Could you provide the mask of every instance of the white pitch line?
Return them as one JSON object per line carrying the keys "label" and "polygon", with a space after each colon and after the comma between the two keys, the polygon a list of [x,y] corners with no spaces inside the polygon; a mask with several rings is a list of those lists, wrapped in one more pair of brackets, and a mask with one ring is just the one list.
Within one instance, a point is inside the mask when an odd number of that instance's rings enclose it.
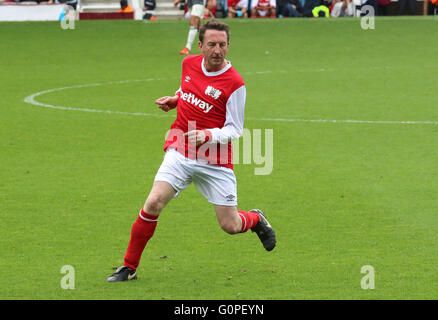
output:
{"label": "white pitch line", "polygon": [[[176,115],[170,114],[147,113],[135,112],[129,112],[97,109],[85,108],[79,108],[53,105],[45,103],[38,102],[35,98],[42,95],[64,90],[88,87],[93,87],[105,85],[130,83],[135,82],[155,81],[162,80],[169,80],[169,78],[147,78],[149,79],[126,80],[101,83],[86,84],[50,89],[38,92],[25,97],[24,102],[37,106],[53,109],[62,110],[87,112],[126,115],[138,116],[157,117],[173,117]],[[319,123],[342,123],[365,124],[397,124],[420,125],[438,125],[438,121],[395,121],[373,120],[354,120],[350,119],[342,120],[318,119],[305,119],[283,118],[264,118],[246,117],[246,120],[283,122],[296,122]],[[267,71],[263,72],[256,72],[256,74],[260,74],[271,73],[271,71]],[[254,73],[248,72],[249,75]]]}
{"label": "white pitch line", "polygon": [[271,121],[286,122],[298,122],[321,123],[346,123],[369,124],[400,124],[423,125],[438,125],[438,121],[396,121],[374,120],[352,120],[348,119],[342,120],[318,119],[300,119],[278,118],[256,118],[246,117],[247,120]]}
{"label": "white pitch line", "polygon": [[103,83],[98,83],[79,85],[50,89],[38,92],[28,96],[24,100],[24,102],[34,105],[52,109],[75,111],[90,112],[97,113],[116,114],[129,115],[140,116],[163,117],[168,117],[171,115],[140,113],[136,113],[119,111],[107,110],[84,108],[80,108],[60,106],[43,103],[36,101],[35,98],[42,95],[55,92],[69,89],[73,89],[98,86],[116,84],[121,84],[135,82],[139,82],[161,80],[169,80],[167,79],[158,79],[151,78],[147,79],[127,80],[119,81],[115,81]]}

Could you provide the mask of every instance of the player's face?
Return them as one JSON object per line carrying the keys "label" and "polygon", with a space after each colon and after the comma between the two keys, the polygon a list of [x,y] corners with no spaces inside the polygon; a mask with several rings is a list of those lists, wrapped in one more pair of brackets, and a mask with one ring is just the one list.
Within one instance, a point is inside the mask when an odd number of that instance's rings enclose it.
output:
{"label": "player's face", "polygon": [[229,47],[229,45],[226,31],[222,31],[211,29],[205,31],[203,42],[199,42],[199,47],[201,52],[204,56],[205,65],[206,69],[210,72],[219,70],[226,66],[225,58]]}

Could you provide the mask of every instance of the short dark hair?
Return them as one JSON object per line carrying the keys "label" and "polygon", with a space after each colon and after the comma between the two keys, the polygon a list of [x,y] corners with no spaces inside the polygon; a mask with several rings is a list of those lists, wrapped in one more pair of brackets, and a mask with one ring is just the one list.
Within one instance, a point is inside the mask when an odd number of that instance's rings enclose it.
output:
{"label": "short dark hair", "polygon": [[203,43],[204,37],[206,30],[212,30],[225,31],[227,35],[227,42],[229,42],[230,37],[229,30],[229,26],[226,24],[216,19],[211,19],[206,23],[202,25],[199,31],[199,40],[202,44]]}

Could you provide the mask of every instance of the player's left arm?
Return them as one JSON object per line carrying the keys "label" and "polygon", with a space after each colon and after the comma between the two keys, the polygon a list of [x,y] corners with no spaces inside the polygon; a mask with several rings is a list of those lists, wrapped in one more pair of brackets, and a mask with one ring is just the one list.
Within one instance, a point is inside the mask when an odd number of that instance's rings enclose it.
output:
{"label": "player's left arm", "polygon": [[232,140],[238,138],[242,135],[243,131],[244,121],[244,116],[246,97],[246,87],[243,85],[232,93],[229,98],[227,102],[226,116],[226,120],[222,128],[214,128],[205,130],[211,133],[211,143],[227,143]]}
{"label": "player's left arm", "polygon": [[191,143],[198,146],[208,142],[211,143],[219,143],[224,144],[230,142],[231,140],[239,138],[243,132],[245,103],[246,99],[246,87],[243,85],[233,92],[229,98],[226,105],[226,119],[223,128],[212,128],[201,130],[193,130],[185,133]]}

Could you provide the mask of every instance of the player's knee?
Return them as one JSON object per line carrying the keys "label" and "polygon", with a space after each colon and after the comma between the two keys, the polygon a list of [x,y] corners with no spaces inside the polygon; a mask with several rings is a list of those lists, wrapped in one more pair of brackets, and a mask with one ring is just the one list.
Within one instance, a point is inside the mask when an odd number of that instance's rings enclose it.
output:
{"label": "player's knee", "polygon": [[163,198],[158,195],[150,195],[147,199],[145,204],[144,207],[144,211],[153,215],[157,215],[161,212],[165,205],[165,202]]}

